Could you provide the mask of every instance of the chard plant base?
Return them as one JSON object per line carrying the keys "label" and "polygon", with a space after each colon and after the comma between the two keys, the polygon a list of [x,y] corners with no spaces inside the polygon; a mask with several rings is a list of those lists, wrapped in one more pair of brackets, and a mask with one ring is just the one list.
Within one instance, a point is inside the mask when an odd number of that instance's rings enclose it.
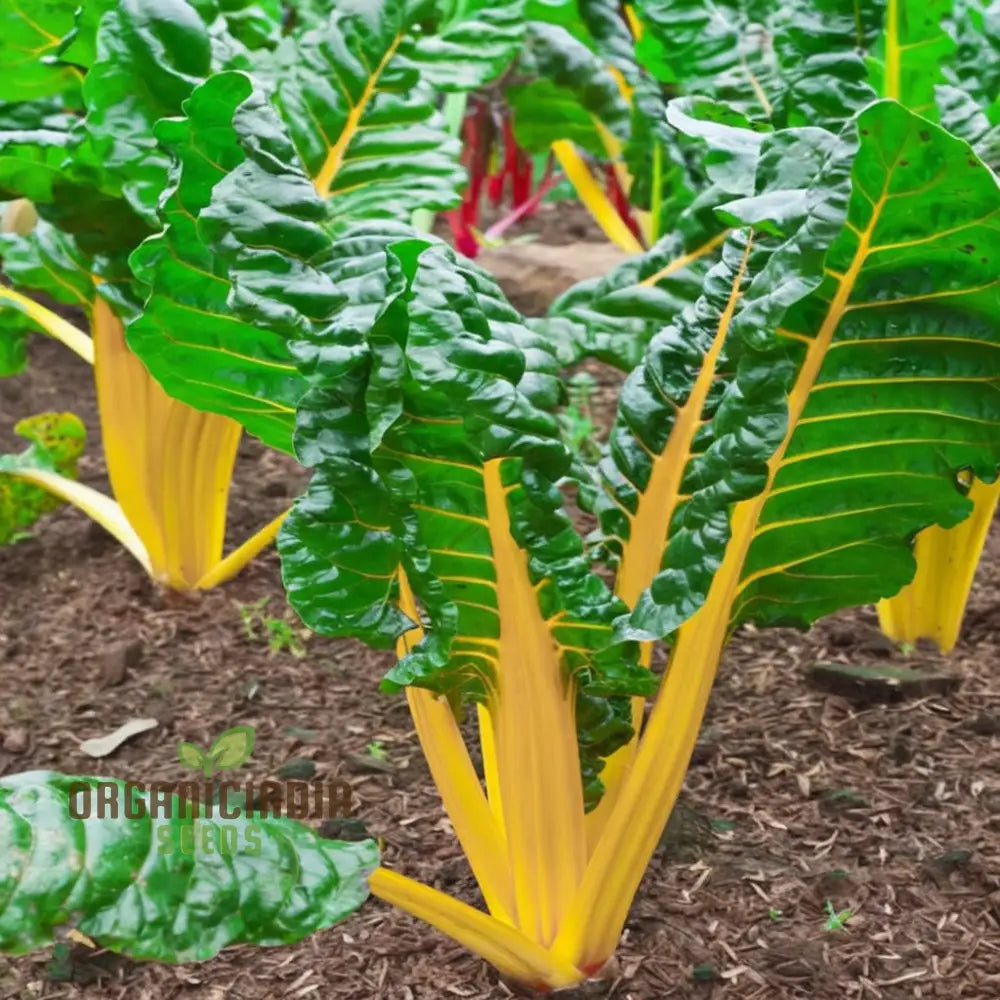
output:
{"label": "chard plant base", "polygon": [[[975,868],[954,872],[937,887],[914,856],[899,856],[899,829],[871,821],[885,803],[886,777],[852,752],[872,741],[888,747],[901,728],[915,725],[910,738],[950,774],[1000,773],[996,740],[973,734],[943,741],[939,716],[893,707],[828,731],[833,703],[811,694],[799,679],[804,662],[822,656],[831,634],[823,625],[793,640],[798,652],[789,657],[787,634],[763,631],[738,637],[715,688],[710,722],[719,750],[690,771],[686,785],[695,804],[714,820],[734,823],[685,859],[658,855],[645,879],[618,959],[635,1000],[661,999],[664,982],[684,983],[689,965],[709,962],[721,973],[732,966],[722,951],[694,952],[697,940],[735,940],[751,922],[762,931],[740,956],[753,969],[772,969],[777,948],[792,949],[796,963],[777,968],[844,994],[853,980],[847,954],[866,956],[880,979],[900,974],[871,937],[900,931],[902,917],[883,908],[915,883],[925,888],[906,909],[905,924],[929,927],[921,943],[945,971],[955,934],[982,932],[973,908],[961,909],[951,927],[935,928],[952,911],[954,886],[975,886]],[[416,751],[408,713],[378,701],[358,702],[357,689],[375,689],[391,658],[316,635],[304,662],[245,641],[232,602],[248,603],[281,590],[277,560],[270,555],[222,591],[208,592],[168,646],[147,645],[141,671],[101,698],[124,717],[171,709],[176,727],[252,723],[265,735],[254,752],[263,773],[274,774],[289,757],[307,752],[321,762],[341,762],[378,733],[390,761],[402,762]],[[109,541],[96,542],[65,518],[49,530],[48,541],[14,546],[0,563],[0,589],[14,596],[0,604],[0,630],[13,640],[0,667],[0,684],[22,690],[46,683],[53,656],[79,648],[78,615],[102,634],[159,635],[164,612],[127,595],[146,589],[142,571]],[[357,926],[350,923],[296,947],[262,950],[234,949],[186,970],[206,990],[224,990],[241,974],[246,1000],[270,1000],[275,976],[317,984],[323,997],[351,1000],[373,996],[381,976],[385,992],[445,995],[448,985],[490,1000],[507,996],[478,960],[402,912],[374,901],[361,912],[366,941],[345,945],[340,930],[357,939]],[[424,880],[465,869],[459,846],[440,821],[440,797],[424,770],[414,761],[395,775],[343,772],[378,801],[362,813],[372,831],[391,835],[386,862]],[[0,707],[4,738],[23,728],[25,752],[7,757],[18,771],[50,766],[52,750],[37,736],[71,730],[81,737],[99,734],[101,724],[83,729],[72,707],[95,696],[91,672],[83,665],[59,675],[60,697],[30,701],[16,693]],[[803,842],[828,839],[833,823],[841,833],[818,867],[849,871],[867,900],[865,934],[823,935],[832,950],[828,964],[797,945],[821,936],[824,915],[815,877],[800,878]],[[989,821],[989,806],[962,783],[952,801],[928,806],[921,819],[925,834],[948,848],[975,847],[972,864],[997,865],[992,846],[971,843],[968,822]],[[255,514],[278,514],[280,499],[267,494],[273,477],[296,474],[248,447],[239,467],[249,474],[233,514],[233,530],[249,531]],[[984,666],[947,705],[956,718],[971,720],[989,709],[995,651],[990,635],[976,629],[960,646],[961,656]],[[162,996],[177,985],[177,968],[153,963],[120,963],[115,974],[129,994]],[[684,904],[680,895],[694,883],[693,862],[758,874],[762,850],[772,864],[756,883],[784,913],[776,922],[746,880],[713,877]],[[761,737],[774,731],[806,761],[825,761],[806,800],[791,773],[767,774],[785,755]],[[131,744],[116,761],[130,773],[159,775],[172,749],[153,734]],[[291,714],[249,701],[237,720],[231,706],[249,677],[267,678],[263,694],[279,685],[296,710]],[[943,981],[956,990],[988,990],[993,957],[984,949]],[[79,987],[89,998],[107,995],[106,982],[85,982],[114,958],[77,946],[72,954]],[[840,614],[835,628],[860,637],[839,650],[858,665],[871,661],[862,645],[872,631],[870,611]],[[68,358],[32,375],[33,392],[57,394],[72,387],[77,365]],[[9,991],[26,994],[47,953],[1,961]],[[976,606],[987,606],[1000,596],[1000,567],[987,560],[972,593]],[[892,795],[919,798],[925,779],[907,765],[892,768]],[[743,975],[726,986],[735,1000],[750,1000],[760,987]],[[875,885],[865,881],[864,864],[882,849],[890,856]],[[176,680],[176,663],[199,665],[197,690]],[[743,810],[762,810],[789,829],[759,828]],[[280,736],[287,725],[316,734],[300,748]],[[825,802],[826,792],[847,788],[867,803]],[[0,396],[0,419],[17,417],[13,401]],[[91,607],[91,595],[106,593],[111,579],[119,593]],[[330,685],[327,661],[352,683]],[[313,692],[326,684],[326,705],[319,706]],[[151,705],[148,692],[170,691]],[[477,890],[462,878],[470,903]],[[849,887],[842,906],[857,902]]]}

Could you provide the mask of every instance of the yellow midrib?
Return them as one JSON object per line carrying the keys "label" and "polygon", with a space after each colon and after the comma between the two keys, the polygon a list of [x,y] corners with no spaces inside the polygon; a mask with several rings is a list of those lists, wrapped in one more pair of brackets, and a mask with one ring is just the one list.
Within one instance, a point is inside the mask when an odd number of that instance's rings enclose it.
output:
{"label": "yellow midrib", "polygon": [[[508,868],[504,833],[484,795],[450,705],[432,692],[411,685],[406,688],[407,700],[424,755],[445,809],[481,889],[490,912],[503,924],[513,926],[515,922],[515,907],[511,880]],[[399,609],[413,621],[419,621],[419,611],[416,600],[402,567],[398,569]],[[403,659],[425,636],[419,625],[400,636],[396,645],[397,658]]]}
{"label": "yellow midrib", "polygon": [[[793,389],[788,398],[788,420],[786,433],[779,447],[768,461],[768,480],[766,486],[757,497],[737,505],[737,509],[746,505],[754,505],[753,529],[745,543],[746,550],[759,532],[759,516],[771,492],[776,475],[782,464],[793,435],[814,387],[840,321],[844,314],[858,276],[868,256],[871,239],[886,201],[884,193],[873,206],[869,224],[859,237],[858,246],[850,266],[841,279],[819,330],[808,348]],[[734,583],[733,598],[743,587]],[[745,550],[740,560],[740,568],[746,554]]]}
{"label": "yellow midrib", "polygon": [[890,99],[899,100],[900,88],[901,60],[901,50],[899,42],[899,0],[888,0],[886,18],[885,41],[885,55],[883,89],[883,96]]}
{"label": "yellow midrib", "polygon": [[716,367],[738,303],[752,241],[748,242],[732,283],[729,298],[718,322],[715,335],[687,401],[677,410],[674,423],[665,448],[655,459],[646,489],[640,495],[636,511],[631,520],[629,539],[625,544],[615,591],[631,609],[659,571],[672,517],[679,500],[681,483],[690,458],[694,439],[701,425],[705,404],[716,375]]}
{"label": "yellow midrib", "polygon": [[724,242],[731,231],[727,229],[717,234],[695,249],[674,259],[660,270],[639,282],[640,286],[653,286],[661,280],[673,274],[711,252]]}
{"label": "yellow midrib", "polygon": [[[718,322],[716,333],[688,400],[677,413],[666,447],[655,460],[646,490],[641,494],[624,549],[616,584],[616,592],[630,609],[659,572],[668,540],[669,526],[680,498],[680,487],[690,456],[694,438],[700,426],[706,400],[716,375],[716,366],[737,305],[752,243],[752,236],[748,241],[732,284],[729,298]],[[632,701],[632,723],[636,735],[607,760],[602,776],[605,791],[599,804],[586,818],[588,851],[592,851],[614,811],[622,785],[634,759],[645,699],[636,697]],[[644,643],[641,648],[640,664],[648,668],[651,662],[652,644]]]}
{"label": "yellow midrib", "polygon": [[362,117],[374,96],[380,78],[386,67],[396,52],[404,36],[401,32],[393,39],[375,70],[369,78],[358,101],[350,111],[340,135],[329,151],[323,165],[314,182],[318,194],[324,198],[329,196],[331,187],[342,164],[343,158],[349,144],[356,133]]}

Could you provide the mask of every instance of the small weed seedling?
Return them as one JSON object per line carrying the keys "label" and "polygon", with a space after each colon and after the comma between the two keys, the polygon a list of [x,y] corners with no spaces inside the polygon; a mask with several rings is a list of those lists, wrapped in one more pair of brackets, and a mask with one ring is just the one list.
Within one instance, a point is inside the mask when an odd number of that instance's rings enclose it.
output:
{"label": "small weed seedling", "polygon": [[367,754],[374,759],[383,761],[388,759],[388,755],[381,742],[373,741],[368,744],[366,748]]}
{"label": "small weed seedling", "polygon": [[264,614],[271,597],[264,597],[257,601],[238,606],[247,638],[254,641],[263,640],[267,642],[270,651],[273,655],[285,651],[297,658],[303,658],[306,654],[305,638],[310,634],[306,629],[297,630],[284,619]]}
{"label": "small weed seedling", "polygon": [[586,462],[596,462],[601,456],[601,449],[595,437],[597,427],[592,417],[591,399],[597,384],[593,376],[585,371],[579,371],[568,380],[567,385],[569,398],[568,405],[559,418],[562,437],[569,449]]}
{"label": "small weed seedling", "polygon": [[770,907],[768,911],[769,919],[773,922],[779,922],[783,915],[781,910],[774,907]]}
{"label": "small weed seedling", "polygon": [[853,916],[852,912],[849,908],[841,911],[837,911],[828,899],[825,904],[825,910],[827,914],[827,919],[823,929],[827,932],[844,930],[847,924]]}

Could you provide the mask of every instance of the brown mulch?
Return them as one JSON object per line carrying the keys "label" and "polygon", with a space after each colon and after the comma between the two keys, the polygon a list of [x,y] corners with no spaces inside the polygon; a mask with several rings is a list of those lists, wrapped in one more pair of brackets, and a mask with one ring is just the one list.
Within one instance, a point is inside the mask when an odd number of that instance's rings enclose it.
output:
{"label": "brown mulch", "polygon": [[[641,887],[609,977],[566,996],[644,1000],[844,1000],[997,1000],[1000,987],[1000,530],[995,530],[977,580],[962,642],[946,663],[965,678],[958,694],[864,707],[808,688],[803,671],[812,661],[939,663],[945,658],[921,649],[906,657],[880,637],[871,608],[839,615],[807,633],[742,629],[729,647],[679,809]],[[161,726],[122,747],[101,769],[115,777],[176,779],[178,740],[206,743],[223,728],[241,723],[257,727],[252,777],[272,776],[289,758],[312,758],[320,776],[348,778],[367,829],[386,840],[386,863],[476,904],[477,892],[428,775],[402,698],[377,694],[376,683],[391,661],[359,644],[308,636],[302,660],[246,636],[240,609],[269,597],[268,614],[286,615],[276,554],[269,551],[227,587],[188,601],[157,594],[128,554],[73,510],[47,517],[32,539],[0,552],[0,775],[50,766],[69,773],[95,770],[77,742],[110,731],[131,716],[154,716]],[[373,900],[353,918],[294,947],[259,950],[235,947],[209,963],[174,967],[139,964],[78,948],[71,982],[50,979],[48,952],[0,962],[0,1000],[108,998],[426,1000],[448,997],[500,1000],[514,993],[491,969],[431,929]],[[94,412],[76,360],[55,344],[37,342],[28,374],[0,384],[0,445],[10,446],[9,425],[28,412],[72,405],[94,429]],[[231,543],[278,514],[304,481],[294,464],[248,440],[241,449],[231,505]],[[103,464],[95,439],[81,468],[84,481],[102,486]],[[367,747],[379,742],[393,770],[365,768]],[[828,931],[828,905],[851,919]]]}

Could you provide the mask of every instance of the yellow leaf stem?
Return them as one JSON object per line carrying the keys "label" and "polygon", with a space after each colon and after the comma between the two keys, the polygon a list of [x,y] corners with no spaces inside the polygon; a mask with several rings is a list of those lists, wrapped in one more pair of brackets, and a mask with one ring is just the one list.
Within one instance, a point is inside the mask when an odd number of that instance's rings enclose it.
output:
{"label": "yellow leaf stem", "polygon": [[621,218],[572,142],[568,140],[558,140],[552,144],[552,150],[562,169],[583,204],[608,238],[627,253],[640,254],[643,248],[639,241]]}
{"label": "yellow leaf stem", "polygon": [[[453,712],[448,703],[427,690],[409,686],[406,690],[407,700],[424,755],[446,811],[491,913],[505,925],[515,924],[515,905],[503,830],[486,799]],[[414,621],[419,620],[415,598],[404,574],[400,572],[400,609]],[[397,642],[397,655],[401,658],[424,637],[419,627],[404,634]]]}
{"label": "yellow leaf stem", "polygon": [[486,704],[492,722],[505,831],[514,886],[518,926],[532,940],[544,946],[552,942],[583,873],[586,861],[583,797],[575,719],[573,682],[564,677],[559,648],[541,611],[529,573],[527,556],[512,537],[501,460],[490,460],[484,467],[484,483],[492,554],[496,572],[500,626],[498,688]]}
{"label": "yellow leaf stem", "polygon": [[6,304],[21,311],[40,326],[46,333],[62,343],[88,363],[94,364],[94,344],[92,338],[69,322],[32,299],[19,293],[8,287],[0,285],[0,307]]}
{"label": "yellow leaf stem", "polygon": [[436,928],[490,963],[503,974],[542,990],[558,989],[578,984],[584,977],[581,971],[531,940],[519,930],[441,892],[385,868],[379,868],[371,876],[369,882],[372,893],[384,901],[398,907]]}
{"label": "yellow leaf stem", "polygon": [[[654,458],[649,478],[631,518],[629,537],[624,546],[616,583],[616,593],[630,609],[660,571],[673,514],[681,499],[681,483],[689,462],[697,433],[701,428],[705,406],[715,378],[719,359],[740,295],[741,286],[751,245],[749,241],[731,287],[728,301],[719,320],[713,342],[705,356],[698,376],[685,403],[677,409],[672,428],[664,449]],[[633,765],[638,739],[638,734],[607,761],[602,777],[606,791],[600,803],[587,817],[588,844],[593,850],[616,807],[621,787]],[[637,734],[643,717],[645,699],[634,698],[631,722]],[[650,666],[652,644],[643,643],[641,665]]]}
{"label": "yellow leaf stem", "polygon": [[895,641],[912,643],[923,638],[932,639],[944,653],[950,652],[957,642],[973,580],[1000,495],[1000,479],[988,485],[975,479],[968,494],[975,506],[969,518],[950,529],[932,526],[919,533],[914,547],[917,569],[914,579],[895,596],[878,603],[879,622],[884,633]]}
{"label": "yellow leaf stem", "polygon": [[196,589],[210,589],[220,585],[233,578],[261,552],[274,541],[289,512],[287,509],[281,513],[214,566],[197,582]]}
{"label": "yellow leaf stem", "polygon": [[100,296],[93,305],[93,336],[95,351],[95,378],[105,455],[113,493],[149,555],[153,577],[170,588],[193,589],[222,560],[228,491],[242,428],[229,418],[196,410],[168,396],[126,345],[122,323]]}

